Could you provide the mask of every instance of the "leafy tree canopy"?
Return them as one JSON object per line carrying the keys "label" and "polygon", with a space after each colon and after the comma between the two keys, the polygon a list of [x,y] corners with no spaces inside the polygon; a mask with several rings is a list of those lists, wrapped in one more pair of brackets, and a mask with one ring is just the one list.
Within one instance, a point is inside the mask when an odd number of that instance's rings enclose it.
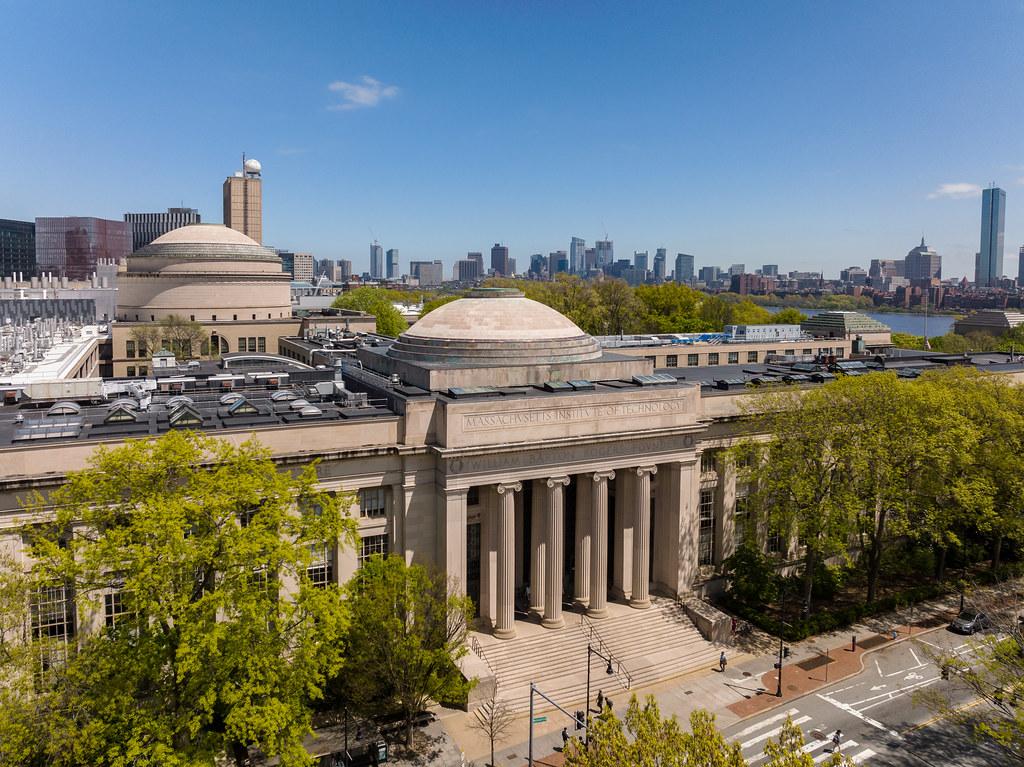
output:
{"label": "leafy tree canopy", "polygon": [[[354,310],[373,315],[376,319],[377,332],[382,335],[396,337],[407,329],[408,324],[401,314],[393,305],[395,291],[369,287],[360,287],[337,296],[332,305],[335,308]],[[403,298],[398,300],[408,300],[408,294],[400,294]]]}

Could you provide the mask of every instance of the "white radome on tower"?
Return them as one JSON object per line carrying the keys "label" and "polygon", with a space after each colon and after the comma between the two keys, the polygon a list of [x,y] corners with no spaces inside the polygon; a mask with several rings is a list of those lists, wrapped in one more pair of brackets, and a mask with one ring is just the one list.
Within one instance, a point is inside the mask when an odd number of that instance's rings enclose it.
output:
{"label": "white radome on tower", "polygon": [[261,173],[261,164],[258,160],[254,159],[247,159],[244,164],[244,170],[249,173]]}

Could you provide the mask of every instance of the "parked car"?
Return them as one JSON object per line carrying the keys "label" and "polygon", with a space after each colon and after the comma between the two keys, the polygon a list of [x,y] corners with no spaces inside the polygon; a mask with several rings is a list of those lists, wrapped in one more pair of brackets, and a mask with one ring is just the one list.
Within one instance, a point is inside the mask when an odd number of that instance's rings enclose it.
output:
{"label": "parked car", "polygon": [[971,635],[981,630],[990,628],[992,624],[990,619],[983,613],[971,610],[964,610],[950,623],[949,628],[953,631],[964,634]]}

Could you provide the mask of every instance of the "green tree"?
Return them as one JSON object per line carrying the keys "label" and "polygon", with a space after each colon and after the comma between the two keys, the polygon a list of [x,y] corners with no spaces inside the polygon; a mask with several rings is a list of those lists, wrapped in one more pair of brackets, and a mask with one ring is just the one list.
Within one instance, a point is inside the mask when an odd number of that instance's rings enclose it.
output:
{"label": "green tree", "polygon": [[756,541],[748,540],[741,543],[735,552],[723,562],[723,573],[728,585],[729,595],[748,606],[762,606],[773,602],[779,597],[779,581],[774,562],[756,545]]}
{"label": "green tree", "polygon": [[640,285],[635,290],[636,295],[642,306],[644,332],[663,333],[696,332],[708,329],[699,317],[698,309],[703,296],[700,292],[676,282],[666,282],[659,285]]}
{"label": "green tree", "polygon": [[377,333],[387,336],[396,337],[407,329],[408,325],[402,315],[392,304],[394,291],[368,287],[360,287],[337,296],[332,307],[359,311],[373,315],[376,319]]}
{"label": "green tree", "polygon": [[721,297],[716,295],[705,296],[700,305],[699,314],[700,318],[705,324],[706,329],[710,331],[721,331],[725,325],[731,322],[732,315],[730,303]]}
{"label": "green tree", "polygon": [[400,556],[375,556],[364,562],[348,587],[348,603],[351,613],[346,673],[336,681],[335,694],[350,700],[366,715],[400,712],[406,722],[406,745],[412,746],[414,718],[432,701],[460,699],[468,692],[470,685],[456,666],[456,661],[467,653],[465,643],[468,619],[473,610],[471,599],[454,593],[444,573],[406,564]]}
{"label": "green tree", "polygon": [[778,324],[798,324],[807,319],[807,315],[804,314],[797,309],[792,307],[788,307],[782,309],[771,316],[771,323]]}
{"label": "green tree", "polygon": [[605,279],[596,284],[597,293],[604,309],[605,333],[610,335],[631,334],[639,331],[641,327],[639,322],[641,305],[633,289],[625,281],[618,279]]}
{"label": "green tree", "polygon": [[767,324],[772,322],[772,315],[768,310],[756,304],[748,299],[744,299],[732,305],[727,324],[749,325],[750,324]]}
{"label": "green tree", "polygon": [[30,758],[19,763],[142,765],[211,765],[225,753],[242,765],[251,746],[281,757],[282,764],[308,764],[301,739],[310,732],[310,701],[319,697],[327,675],[338,672],[347,611],[336,587],[316,588],[310,577],[314,551],[333,541],[354,542],[354,523],[342,515],[338,499],[317,489],[314,464],[296,473],[278,470],[266,450],[253,440],[237,446],[192,432],[172,432],[156,439],[97,449],[85,470],[71,473],[66,483],[47,498],[35,495],[27,508],[40,517],[53,508],[54,521],[27,530],[35,565],[31,575],[35,593],[50,596],[55,585],[71,589],[79,614],[103,620],[105,600],[115,599],[108,627],[76,637],[77,651],[38,680],[39,690],[0,712],[0,733],[7,736],[19,718],[32,717],[37,727],[16,747]]}
{"label": "green tree", "polygon": [[446,295],[444,296],[437,296],[425,302],[420,315],[420,319],[439,307],[458,299],[462,297],[458,295]]}

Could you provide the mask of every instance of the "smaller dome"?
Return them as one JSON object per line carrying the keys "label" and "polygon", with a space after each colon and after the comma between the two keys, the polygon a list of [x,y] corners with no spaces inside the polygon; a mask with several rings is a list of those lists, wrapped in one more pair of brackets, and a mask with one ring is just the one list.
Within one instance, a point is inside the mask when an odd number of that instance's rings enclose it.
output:
{"label": "smaller dome", "polygon": [[258,160],[254,159],[247,159],[244,164],[244,168],[246,172],[257,173],[261,173],[261,164]]}

